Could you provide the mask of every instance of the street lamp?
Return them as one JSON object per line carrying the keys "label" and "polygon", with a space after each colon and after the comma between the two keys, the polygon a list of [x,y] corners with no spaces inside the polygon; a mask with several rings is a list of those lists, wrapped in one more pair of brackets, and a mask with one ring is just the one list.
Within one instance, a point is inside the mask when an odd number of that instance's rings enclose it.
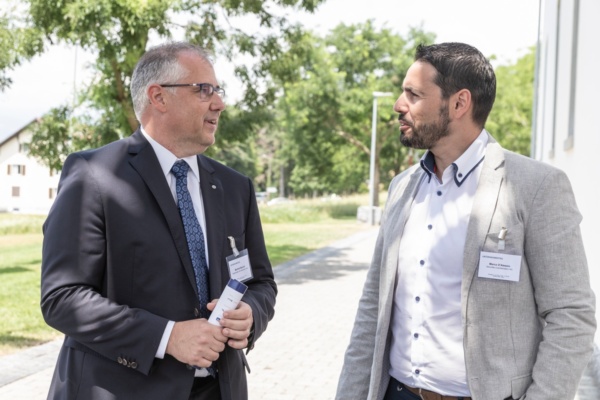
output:
{"label": "street lamp", "polygon": [[370,199],[369,210],[369,216],[368,221],[370,225],[374,225],[375,220],[374,215],[375,211],[374,206],[375,189],[376,190],[374,181],[375,175],[375,164],[376,142],[377,109],[377,99],[380,97],[389,97],[393,95],[391,92],[381,92],[375,91],[373,94],[373,105],[372,128],[371,140],[370,161],[369,195]]}

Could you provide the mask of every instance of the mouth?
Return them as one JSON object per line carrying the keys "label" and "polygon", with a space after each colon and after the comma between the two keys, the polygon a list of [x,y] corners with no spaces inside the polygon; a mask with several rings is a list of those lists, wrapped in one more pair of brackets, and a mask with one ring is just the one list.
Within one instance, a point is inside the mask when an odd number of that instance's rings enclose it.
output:
{"label": "mouth", "polygon": [[400,130],[403,132],[407,131],[408,129],[412,128],[412,124],[409,122],[403,119],[399,119],[400,126]]}
{"label": "mouth", "polygon": [[216,118],[212,118],[214,119],[205,119],[205,123],[216,126],[218,122],[218,119]]}

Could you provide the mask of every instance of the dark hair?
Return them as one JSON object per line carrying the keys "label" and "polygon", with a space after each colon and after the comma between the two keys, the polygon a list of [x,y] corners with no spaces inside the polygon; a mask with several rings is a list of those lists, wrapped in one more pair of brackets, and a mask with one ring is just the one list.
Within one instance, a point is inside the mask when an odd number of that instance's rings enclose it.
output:
{"label": "dark hair", "polygon": [[433,66],[437,72],[435,83],[441,88],[443,98],[446,99],[461,89],[466,89],[470,91],[473,105],[473,120],[483,128],[494,103],[496,92],[496,80],[494,71],[490,63],[479,50],[469,45],[461,43],[442,43],[427,46],[422,44],[417,47],[415,61],[425,62]]}

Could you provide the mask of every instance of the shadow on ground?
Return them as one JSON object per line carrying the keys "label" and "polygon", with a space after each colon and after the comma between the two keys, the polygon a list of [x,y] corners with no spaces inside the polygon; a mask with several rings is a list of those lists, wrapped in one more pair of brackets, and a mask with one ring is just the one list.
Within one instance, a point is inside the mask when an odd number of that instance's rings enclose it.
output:
{"label": "shadow on ground", "polygon": [[317,280],[328,280],[337,278],[349,272],[361,270],[365,270],[369,268],[369,262],[340,262],[340,259],[353,259],[347,254],[352,251],[347,248],[326,247],[293,260],[293,264],[284,263],[275,269],[275,278],[279,284],[288,284],[295,285]]}

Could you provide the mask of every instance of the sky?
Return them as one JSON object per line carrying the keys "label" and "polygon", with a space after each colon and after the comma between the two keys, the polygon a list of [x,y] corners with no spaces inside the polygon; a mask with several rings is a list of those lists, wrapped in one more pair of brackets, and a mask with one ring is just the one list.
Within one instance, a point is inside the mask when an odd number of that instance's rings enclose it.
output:
{"label": "sky", "polygon": [[[478,48],[485,56],[497,56],[496,64],[505,64],[513,62],[527,51],[537,40],[539,0],[326,0],[314,14],[300,13],[291,15],[289,19],[294,19],[323,36],[340,23],[348,24],[374,20],[376,25],[390,29],[404,36],[410,27],[422,26],[424,30],[437,34],[437,42],[455,41],[468,43]],[[45,53],[18,67],[8,75],[14,80],[12,86],[0,94],[0,142],[54,107],[73,101],[74,87],[80,87],[91,75],[85,66],[93,59],[91,55],[73,47],[53,46]],[[235,81],[231,67],[217,59],[215,64],[218,79],[226,81],[228,88],[237,87],[229,82]]]}

